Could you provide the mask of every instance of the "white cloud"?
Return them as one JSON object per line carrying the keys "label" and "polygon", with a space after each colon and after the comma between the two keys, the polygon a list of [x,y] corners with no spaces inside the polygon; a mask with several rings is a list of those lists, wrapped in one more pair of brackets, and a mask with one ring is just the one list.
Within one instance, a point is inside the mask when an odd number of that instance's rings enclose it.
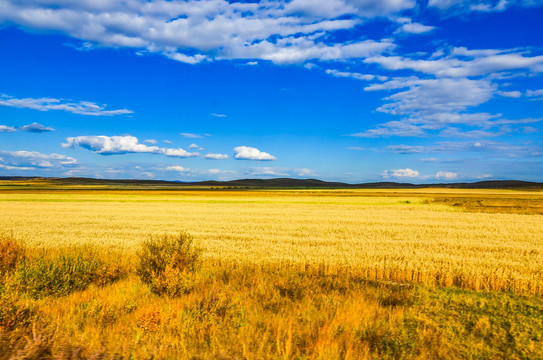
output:
{"label": "white cloud", "polygon": [[142,172],[140,175],[147,178],[154,178],[156,175],[150,172]]}
{"label": "white cloud", "polygon": [[176,165],[172,166],[165,167],[167,171],[175,171],[180,173],[184,177],[199,177],[206,176],[210,175],[214,177],[219,176],[219,178],[224,179],[231,178],[232,175],[237,173],[231,170],[211,169],[191,169]]}
{"label": "white cloud", "polygon": [[435,27],[431,26],[424,25],[419,23],[413,23],[409,22],[404,24],[394,32],[397,33],[418,34],[426,33],[431,31],[435,29]]}
{"label": "white cloud", "polygon": [[224,114],[211,113],[211,116],[217,117],[219,118],[223,118],[228,116]]}
{"label": "white cloud", "polygon": [[461,47],[451,49],[450,53],[438,58],[422,59],[412,59],[400,56],[383,56],[369,57],[363,62],[379,64],[384,68],[390,70],[411,70],[440,77],[472,77],[511,70],[527,69],[538,73],[543,63],[543,55],[535,56],[524,56],[526,51],[519,51],[518,49],[500,50],[489,49],[487,50],[471,50]]}
{"label": "white cloud", "polygon": [[38,133],[49,132],[55,131],[53,128],[42,125],[34,122],[34,123],[20,127],[19,129],[22,131]]}
{"label": "white cloud", "polygon": [[213,153],[209,153],[203,156],[204,159],[219,160],[228,159],[228,155],[224,154]]}
{"label": "white cloud", "polygon": [[276,157],[265,152],[262,152],[256,148],[244,146],[239,146],[233,149],[235,153],[234,159],[241,160],[254,160],[265,161],[276,160]]}
{"label": "white cloud", "polygon": [[173,53],[165,51],[164,54],[167,57],[173,60],[189,64],[196,64],[202,62],[202,61],[207,59],[207,56],[199,54],[193,55],[195,56],[190,56],[180,53]]}
{"label": "white cloud", "polygon": [[16,128],[4,125],[0,125],[0,132],[15,132],[16,130]]}
{"label": "white cloud", "polygon": [[533,100],[543,100],[543,89],[538,89],[540,90],[534,90],[536,91],[531,90],[527,90],[526,92],[526,96],[530,97],[534,97],[538,98]]}
{"label": "white cloud", "polygon": [[321,67],[317,65],[316,64],[307,62],[307,63],[304,64],[304,68],[308,69],[309,70],[318,69]]}
{"label": "white cloud", "polygon": [[0,163],[1,167],[9,170],[13,170],[17,169],[21,170],[44,169],[50,169],[74,166],[78,164],[78,161],[74,158],[54,153],[46,154],[34,151],[0,151]]}
{"label": "white cloud", "polygon": [[403,154],[449,153],[461,152],[484,153],[486,157],[503,158],[522,158],[539,157],[543,156],[543,147],[539,145],[518,145],[494,141],[485,140],[483,141],[452,142],[451,141],[439,142],[434,145],[391,145],[386,148],[394,153]]}
{"label": "white cloud", "polygon": [[83,101],[74,102],[69,100],[50,98],[26,98],[18,99],[4,94],[0,96],[0,106],[5,106],[19,108],[26,108],[40,111],[59,110],[65,111],[77,114],[95,116],[110,116],[128,114],[134,113],[133,111],[125,109],[113,110],[106,110],[104,105],[99,105],[93,102]]}
{"label": "white cloud", "polygon": [[445,180],[449,181],[458,178],[458,174],[454,172],[440,171],[436,173],[435,178],[439,180]]}
{"label": "white cloud", "polygon": [[207,60],[222,59],[259,59],[282,63],[302,62],[308,59],[340,60],[365,56],[390,48],[391,43],[367,41],[356,43],[338,42],[326,45],[323,36],[336,30],[351,29],[363,21],[359,19],[393,15],[416,6],[416,0],[342,0],[318,1],[314,0],[274,1],[263,1],[255,3],[230,2],[222,0],[206,0],[168,1],[164,0],[112,2],[79,0],[52,3],[38,0],[31,1],[3,0],[0,9],[0,21],[14,24],[28,29],[61,32],[83,42],[83,47],[73,43],[74,48],[87,50],[98,46],[134,48],[139,51],[158,53],[177,61],[194,64]]}
{"label": "white cloud", "polygon": [[171,171],[185,172],[189,172],[190,170],[190,169],[182,167],[183,166],[168,166],[166,169],[166,170]]}
{"label": "white cloud", "polygon": [[378,125],[376,128],[367,130],[363,132],[354,133],[348,136],[369,138],[384,137],[396,136],[409,137],[418,137],[423,136],[427,133],[419,126],[400,121],[391,121],[386,123]]}
{"label": "white cloud", "polygon": [[158,143],[157,140],[153,139],[147,139],[143,141],[143,142],[154,145]]}
{"label": "white cloud", "polygon": [[429,0],[428,6],[435,7],[449,12],[453,10],[457,12],[468,12],[475,11],[484,12],[503,11],[511,7],[528,7],[540,5],[542,1],[536,0],[480,0],[476,2],[468,0]]}
{"label": "white cloud", "polygon": [[298,169],[294,169],[294,172],[297,176],[302,177],[312,177],[316,176],[316,174],[313,170],[305,168],[302,168]]}
{"label": "white cloud", "polygon": [[81,147],[102,155],[124,154],[131,153],[145,153],[160,154],[173,157],[183,157],[181,158],[198,156],[198,153],[192,153],[180,148],[176,149],[172,148],[162,148],[155,146],[150,146],[140,143],[136,137],[129,135],[125,135],[123,136],[86,136],[70,137],[66,138],[67,143],[61,144],[65,148],[70,148]]}
{"label": "white cloud", "polygon": [[180,133],[181,136],[188,138],[202,138],[205,136],[201,135],[192,133]]}
{"label": "white cloud", "polygon": [[500,96],[512,98],[520,98],[522,95],[523,94],[519,91],[497,91],[496,94]]}
{"label": "white cloud", "polygon": [[497,131],[473,130],[466,131],[456,127],[448,127],[439,132],[439,136],[445,137],[464,138],[470,138],[477,139],[493,137],[497,137],[512,132],[509,128],[504,126]]}
{"label": "white cloud", "polygon": [[163,140],[163,142],[168,144],[172,144],[172,142],[168,140]]}
{"label": "white cloud", "polygon": [[195,152],[189,152],[181,148],[174,149],[172,148],[159,148],[157,152],[155,153],[163,154],[167,156],[176,157],[186,158],[187,157],[194,157],[199,155],[199,153]]}
{"label": "white cloud", "polygon": [[[393,90],[401,90],[383,99],[388,102],[378,108],[377,111],[403,117],[402,119],[380,124],[375,128],[351,135],[353,136],[364,137],[397,136],[428,136],[434,131],[446,129],[453,125],[462,125],[481,128],[469,133],[474,137],[478,130],[483,137],[498,136],[508,132],[504,127],[498,131],[487,131],[491,128],[514,123],[504,119],[500,119],[501,114],[476,113],[468,113],[469,108],[488,102],[496,93],[498,86],[487,79],[447,78],[422,79],[413,76],[404,78],[395,78],[382,83],[375,83],[366,87],[364,91]],[[511,96],[516,96],[515,92],[505,94]]]}
{"label": "white cloud", "polygon": [[409,88],[385,98],[389,103],[378,108],[379,111],[396,115],[423,115],[429,113],[433,114],[437,112],[443,113],[454,112],[458,112],[484,103],[491,99],[496,86],[487,80],[473,80],[465,78],[452,79],[450,78],[428,79],[416,79],[409,78],[405,79],[397,79],[375,86],[370,86],[364,89],[368,91],[380,89],[379,85],[383,87],[396,88]]}
{"label": "white cloud", "polygon": [[257,167],[247,170],[246,173],[247,175],[256,176],[279,176],[286,177],[290,175],[288,171],[285,169],[270,167]]}
{"label": "white cloud", "polygon": [[193,143],[189,145],[189,149],[198,149],[199,147],[200,146],[194,143]]}
{"label": "white cloud", "polygon": [[379,75],[365,74],[358,73],[354,72],[351,72],[339,71],[335,69],[326,69],[325,73],[335,77],[345,77],[352,78],[365,81],[371,81],[377,79],[381,81],[385,81],[389,78],[388,77]]}
{"label": "white cloud", "polygon": [[380,175],[384,178],[415,178],[420,176],[420,174],[418,171],[408,168],[404,168],[406,169],[396,169],[386,170]]}

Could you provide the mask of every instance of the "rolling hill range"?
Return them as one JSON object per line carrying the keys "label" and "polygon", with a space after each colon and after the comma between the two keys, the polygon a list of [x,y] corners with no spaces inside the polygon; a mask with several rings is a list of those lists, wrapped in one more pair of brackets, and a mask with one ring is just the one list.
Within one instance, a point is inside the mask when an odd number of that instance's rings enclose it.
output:
{"label": "rolling hill range", "polygon": [[492,180],[473,182],[417,184],[393,182],[379,182],[352,184],[339,182],[329,182],[316,179],[301,179],[285,178],[263,179],[242,179],[227,181],[212,181],[186,182],[151,180],[125,180],[82,178],[77,177],[59,178],[27,177],[0,177],[0,182],[14,182],[38,185],[81,186],[158,187],[178,188],[189,187],[202,187],[211,188],[215,187],[226,188],[279,188],[283,189],[296,188],[335,189],[401,189],[434,188],[481,189],[543,189],[543,183],[512,180]]}

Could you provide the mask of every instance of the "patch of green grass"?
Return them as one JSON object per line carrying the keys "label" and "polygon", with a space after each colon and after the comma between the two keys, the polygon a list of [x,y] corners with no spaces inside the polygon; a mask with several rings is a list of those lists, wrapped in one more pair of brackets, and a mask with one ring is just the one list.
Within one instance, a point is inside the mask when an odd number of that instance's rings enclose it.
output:
{"label": "patch of green grass", "polygon": [[12,286],[17,290],[35,299],[51,296],[62,296],[76,291],[85,290],[91,283],[102,285],[116,280],[123,276],[123,269],[115,265],[106,264],[95,251],[89,248],[73,249],[66,252],[56,252],[52,254],[42,252],[19,262],[14,272],[11,282],[8,286]]}

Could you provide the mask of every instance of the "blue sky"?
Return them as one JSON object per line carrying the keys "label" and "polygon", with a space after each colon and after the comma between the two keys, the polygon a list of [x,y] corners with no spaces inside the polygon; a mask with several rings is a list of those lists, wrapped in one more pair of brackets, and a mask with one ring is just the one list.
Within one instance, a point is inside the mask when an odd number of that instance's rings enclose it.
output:
{"label": "blue sky", "polygon": [[423,183],[498,179],[543,180],[543,0],[427,0],[348,0],[200,1],[128,0],[0,0],[0,176],[73,176],[194,181],[212,179],[295,177],[351,182],[392,181]]}

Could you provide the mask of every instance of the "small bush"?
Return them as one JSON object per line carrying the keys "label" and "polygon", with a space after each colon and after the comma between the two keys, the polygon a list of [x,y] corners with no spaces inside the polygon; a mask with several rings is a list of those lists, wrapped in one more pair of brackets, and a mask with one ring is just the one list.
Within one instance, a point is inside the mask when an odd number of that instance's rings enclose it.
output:
{"label": "small bush", "polygon": [[82,249],[50,256],[36,257],[28,259],[19,263],[14,275],[14,286],[19,290],[27,294],[36,299],[48,296],[59,296],[66,295],[72,292],[85,289],[91,284],[103,285],[119,278],[122,274],[120,270],[115,266],[111,267],[107,265],[93,252],[88,249]]}
{"label": "small bush", "polygon": [[0,277],[14,270],[19,262],[24,258],[25,250],[17,241],[10,237],[3,237],[0,241]]}
{"label": "small bush", "polygon": [[158,294],[165,294],[171,296],[176,296],[181,294],[190,292],[197,282],[197,278],[194,274],[198,266],[201,252],[193,246],[192,238],[187,233],[182,233],[176,236],[166,235],[159,237],[153,237],[143,243],[142,248],[138,254],[139,259],[139,263],[136,271],[141,280],[150,287],[151,291]]}

